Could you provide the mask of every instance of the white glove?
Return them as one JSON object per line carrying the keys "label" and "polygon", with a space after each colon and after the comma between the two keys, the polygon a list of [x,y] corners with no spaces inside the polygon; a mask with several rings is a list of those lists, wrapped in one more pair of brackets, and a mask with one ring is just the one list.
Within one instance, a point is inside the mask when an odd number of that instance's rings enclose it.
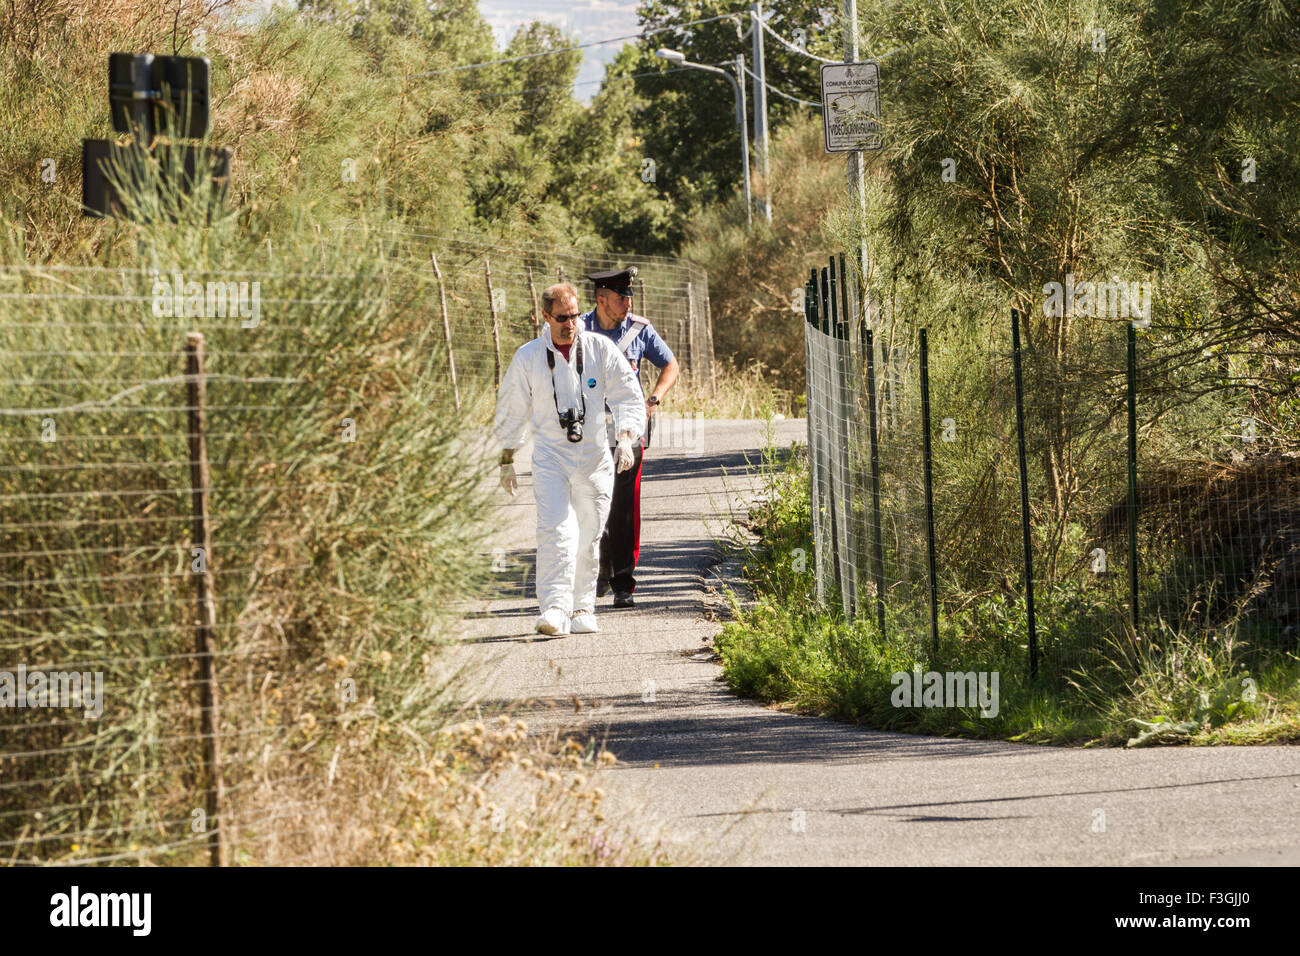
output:
{"label": "white glove", "polygon": [[512,497],[517,495],[518,482],[515,471],[512,464],[504,464],[500,466],[500,484]]}
{"label": "white glove", "polygon": [[618,439],[615,451],[615,456],[616,472],[621,473],[630,469],[634,463],[634,457],[630,439],[624,435]]}

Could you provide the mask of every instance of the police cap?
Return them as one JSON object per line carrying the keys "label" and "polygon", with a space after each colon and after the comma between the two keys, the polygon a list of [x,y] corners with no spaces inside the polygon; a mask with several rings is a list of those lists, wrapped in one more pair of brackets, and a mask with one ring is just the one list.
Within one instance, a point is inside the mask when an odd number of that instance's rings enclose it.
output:
{"label": "police cap", "polygon": [[588,274],[587,278],[592,281],[596,290],[603,289],[609,289],[619,294],[629,296],[633,295],[632,284],[638,273],[637,267],[631,266],[625,269]]}

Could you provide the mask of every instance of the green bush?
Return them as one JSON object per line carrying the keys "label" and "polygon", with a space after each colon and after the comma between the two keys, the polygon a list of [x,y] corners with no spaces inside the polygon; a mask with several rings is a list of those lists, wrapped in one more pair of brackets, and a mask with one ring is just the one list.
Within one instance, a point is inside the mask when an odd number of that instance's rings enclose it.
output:
{"label": "green bush", "polygon": [[[726,681],[738,693],[798,710],[878,727],[928,733],[1052,742],[1148,743],[1157,741],[1260,742],[1300,739],[1300,658],[1252,646],[1241,638],[1241,621],[1207,641],[1198,628],[1180,629],[1153,614],[1138,642],[1115,607],[1123,603],[1124,583],[1065,581],[1036,593],[1041,671],[1031,679],[1026,645],[1027,613],[1023,596],[1008,592],[960,597],[950,593],[939,617],[939,647],[931,647],[927,605],[892,595],[886,602],[885,633],[879,631],[872,602],[854,621],[844,620],[836,593],[816,602],[809,521],[809,464],[803,447],[786,456],[769,447],[763,458],[764,493],[734,537],[746,583],[754,590],[753,602],[733,601],[733,617],[716,640]],[[998,672],[1000,707],[996,717],[983,717],[976,707],[899,708],[892,705],[893,674],[911,674],[915,666],[927,671]]]}

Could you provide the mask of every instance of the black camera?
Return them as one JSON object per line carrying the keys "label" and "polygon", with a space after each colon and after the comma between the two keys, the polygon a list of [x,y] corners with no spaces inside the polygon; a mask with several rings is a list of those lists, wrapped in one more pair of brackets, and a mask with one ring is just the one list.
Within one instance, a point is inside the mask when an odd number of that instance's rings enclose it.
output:
{"label": "black camera", "polygon": [[584,418],[577,409],[565,409],[559,413],[560,426],[565,428],[567,440],[572,443],[580,443],[583,439],[583,428]]}

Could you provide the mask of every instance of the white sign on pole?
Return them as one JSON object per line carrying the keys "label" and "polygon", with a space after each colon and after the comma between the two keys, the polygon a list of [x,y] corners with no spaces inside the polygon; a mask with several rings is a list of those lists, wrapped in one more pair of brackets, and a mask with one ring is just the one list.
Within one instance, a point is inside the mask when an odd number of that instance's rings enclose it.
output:
{"label": "white sign on pole", "polygon": [[879,65],[875,60],[858,63],[830,64],[821,66],[821,91],[825,147],[827,153],[880,149]]}

